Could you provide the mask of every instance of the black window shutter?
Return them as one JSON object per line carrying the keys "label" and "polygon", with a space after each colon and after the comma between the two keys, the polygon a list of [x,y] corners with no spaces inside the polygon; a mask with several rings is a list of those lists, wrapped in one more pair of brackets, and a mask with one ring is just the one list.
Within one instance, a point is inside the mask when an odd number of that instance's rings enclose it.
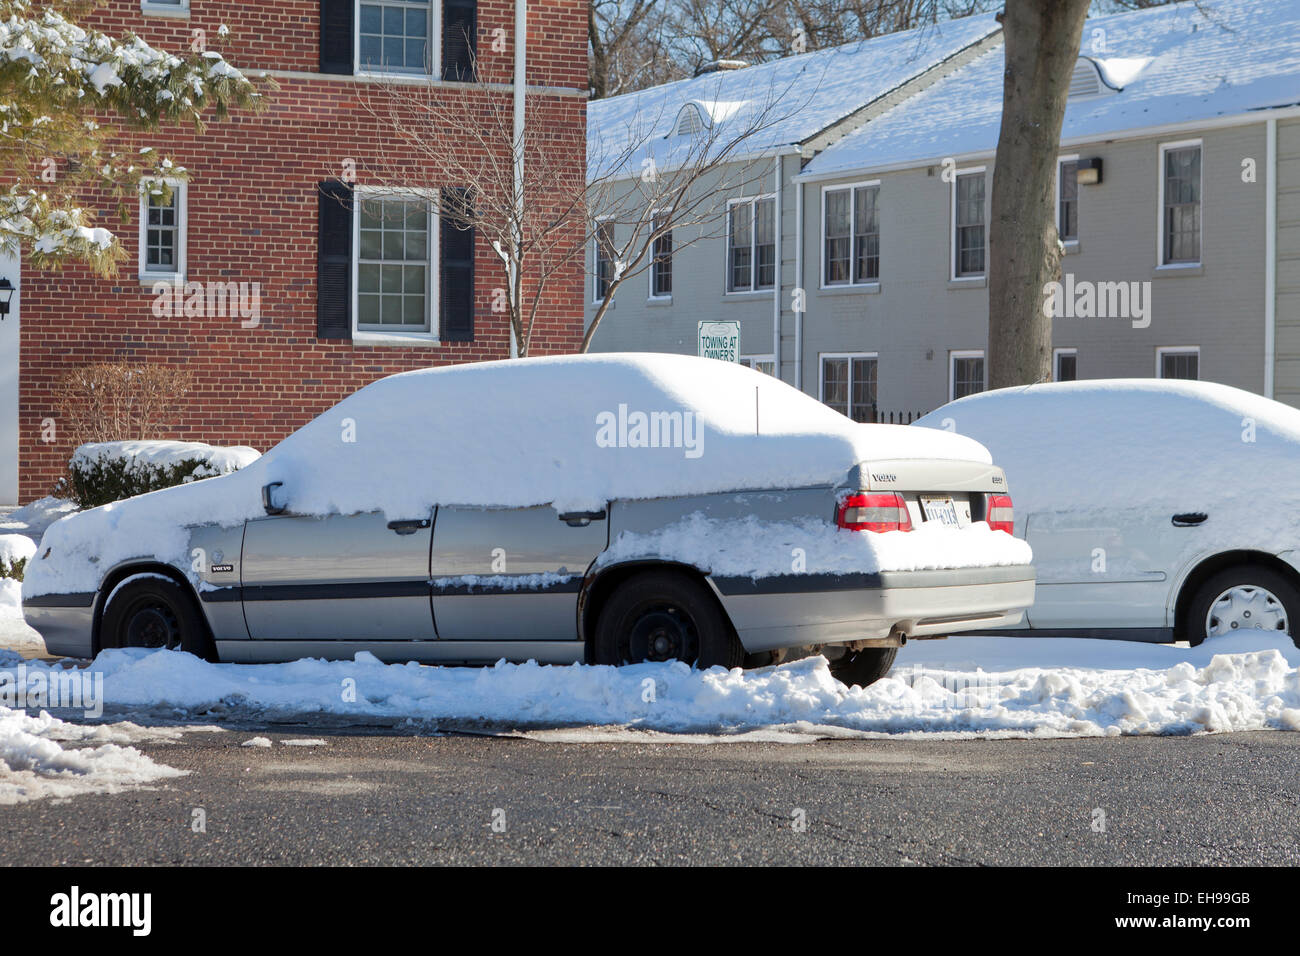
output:
{"label": "black window shutter", "polygon": [[320,37],[319,48],[321,73],[354,74],[354,16],[355,0],[320,0]]}
{"label": "black window shutter", "polygon": [[319,185],[317,305],[317,338],[322,339],[352,339],[352,263],[353,217],[352,189],[340,181],[326,181]]}
{"label": "black window shutter", "polygon": [[443,80],[472,82],[474,78],[474,63],[477,46],[476,0],[444,0],[443,9],[442,53],[442,76]]}
{"label": "black window shutter", "polygon": [[464,207],[457,209],[464,201],[464,191],[455,191],[456,202],[444,202],[440,218],[440,340],[456,342],[472,341],[474,337],[474,229],[466,224],[463,217]]}

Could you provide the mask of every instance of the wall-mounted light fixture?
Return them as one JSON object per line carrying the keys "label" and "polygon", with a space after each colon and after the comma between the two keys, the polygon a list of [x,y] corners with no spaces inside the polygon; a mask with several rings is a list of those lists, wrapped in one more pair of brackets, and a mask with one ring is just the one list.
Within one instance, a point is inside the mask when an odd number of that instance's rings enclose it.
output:
{"label": "wall-mounted light fixture", "polygon": [[0,321],[10,313],[10,304],[16,288],[6,276],[5,278],[0,278]]}
{"label": "wall-mounted light fixture", "polygon": [[1082,185],[1094,185],[1102,182],[1102,173],[1103,161],[1099,156],[1085,159],[1080,159],[1077,163],[1077,184]]}

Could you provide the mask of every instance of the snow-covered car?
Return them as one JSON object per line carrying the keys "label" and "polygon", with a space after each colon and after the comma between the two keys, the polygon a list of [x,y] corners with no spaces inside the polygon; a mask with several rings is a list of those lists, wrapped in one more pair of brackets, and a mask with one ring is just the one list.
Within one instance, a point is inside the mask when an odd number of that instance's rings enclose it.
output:
{"label": "snow-covered car", "polygon": [[857,424],[774,378],[731,364],[682,356],[629,354],[528,359],[415,371],[382,379],[354,394],[234,474],[155,492],[60,519],[46,531],[24,582],[24,613],[52,653],[85,657],[120,646],[179,647],[205,657],[244,662],[350,657],[364,650],[386,661],[489,662],[501,659],[614,664],[679,659],[702,667],[771,661],[791,647],[824,646],[843,677],[863,684],[886,672],[903,640],[1017,622],[1034,597],[1030,549],[1010,533],[1012,513],[1005,476],[976,441],[916,428]]}
{"label": "snow-covered car", "polygon": [[1193,643],[1250,628],[1300,635],[1300,410],[1221,384],[1169,380],[1094,380],[1003,389],[962,398],[922,417],[917,424],[973,437],[989,449],[1016,487],[1016,529],[1032,546],[1039,584],[1034,605],[1018,628],[1035,633],[1082,637],[1112,637],[1155,642],[1187,640]]}

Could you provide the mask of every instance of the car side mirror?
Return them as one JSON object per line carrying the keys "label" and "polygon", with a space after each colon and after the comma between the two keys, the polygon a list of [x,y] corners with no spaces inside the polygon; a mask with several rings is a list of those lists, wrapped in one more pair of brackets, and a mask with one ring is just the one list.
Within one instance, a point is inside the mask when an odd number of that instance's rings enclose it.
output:
{"label": "car side mirror", "polygon": [[263,486],[261,491],[263,508],[267,515],[278,515],[284,513],[285,506],[275,504],[273,500],[273,490],[279,488],[283,487],[283,483],[278,481],[269,483]]}

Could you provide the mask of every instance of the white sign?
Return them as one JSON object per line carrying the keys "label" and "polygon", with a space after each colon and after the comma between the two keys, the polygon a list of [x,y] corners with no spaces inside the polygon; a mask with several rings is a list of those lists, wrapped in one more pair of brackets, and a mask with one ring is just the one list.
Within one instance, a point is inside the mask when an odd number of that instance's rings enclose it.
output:
{"label": "white sign", "polygon": [[698,356],[730,362],[739,362],[739,348],[740,324],[738,320],[731,321],[698,321]]}

